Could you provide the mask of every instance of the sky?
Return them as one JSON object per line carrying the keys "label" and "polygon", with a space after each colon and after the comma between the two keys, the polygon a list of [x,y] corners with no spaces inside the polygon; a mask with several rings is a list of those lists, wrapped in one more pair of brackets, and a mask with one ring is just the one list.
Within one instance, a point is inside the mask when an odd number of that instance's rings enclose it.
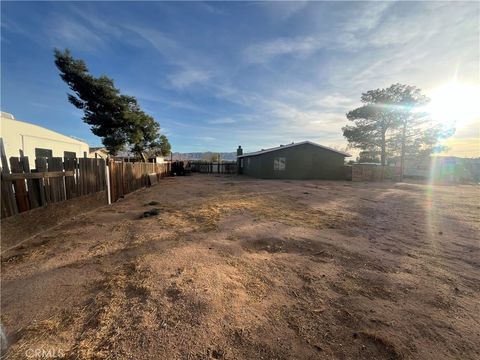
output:
{"label": "sky", "polygon": [[[361,92],[400,83],[418,86],[429,96],[453,81],[462,84],[462,89],[480,89],[479,66],[479,35],[480,3],[416,2],[11,2],[1,1],[1,110],[11,113],[17,118],[84,140],[92,146],[100,146],[101,142],[82,121],[82,113],[67,101],[68,88],[61,80],[53,60],[53,48],[69,48],[75,57],[83,59],[94,76],[108,75],[123,93],[137,97],[142,108],[160,123],[162,132],[169,137],[174,151],[185,152],[207,151],[232,152],[241,144],[246,152],[306,140],[341,149],[347,147],[341,128],[347,124],[345,113],[360,105]],[[480,156],[480,117],[476,111],[455,123],[456,133],[445,142],[450,148],[447,155]]]}

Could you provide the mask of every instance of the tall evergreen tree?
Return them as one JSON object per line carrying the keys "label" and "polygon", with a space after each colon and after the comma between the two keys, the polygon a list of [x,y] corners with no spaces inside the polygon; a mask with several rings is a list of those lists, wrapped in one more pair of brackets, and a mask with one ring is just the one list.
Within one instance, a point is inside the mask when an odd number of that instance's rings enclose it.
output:
{"label": "tall evergreen tree", "polygon": [[114,84],[113,80],[105,76],[95,77],[91,75],[84,61],[80,59],[74,59],[68,49],[61,51],[55,48],[55,63],[60,72],[60,76],[74,93],[68,94],[68,100],[76,107],[84,111],[83,121],[91,126],[92,133],[102,138],[102,142],[111,155],[115,155],[121,150],[127,148],[145,159],[143,154],[147,150],[158,147],[161,143],[159,135],[160,125],[153,118],[142,111],[135,97],[121,94]]}
{"label": "tall evergreen tree", "polygon": [[402,175],[406,156],[417,158],[430,155],[436,146],[438,139],[441,134],[441,127],[433,123],[428,115],[419,111],[421,107],[428,103],[429,99],[417,87],[400,84],[394,84],[387,88],[372,90],[362,94],[361,99],[364,105],[347,113],[347,118],[352,121],[355,125],[348,125],[343,128],[344,135],[352,146],[368,152],[379,152],[382,166],[387,163],[387,158],[400,160]]}
{"label": "tall evergreen tree", "polygon": [[364,105],[347,113],[347,119],[353,122],[355,125],[348,125],[343,128],[343,133],[350,145],[359,149],[372,152],[379,151],[381,164],[386,165],[387,138],[389,133],[400,125],[400,120],[397,115],[393,106],[394,102],[387,89],[375,89],[362,94],[361,100]]}

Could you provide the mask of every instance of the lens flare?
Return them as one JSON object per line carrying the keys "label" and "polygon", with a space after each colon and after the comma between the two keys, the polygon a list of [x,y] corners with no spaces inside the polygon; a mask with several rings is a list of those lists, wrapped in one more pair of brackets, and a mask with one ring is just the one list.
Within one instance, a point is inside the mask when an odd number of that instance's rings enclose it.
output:
{"label": "lens flare", "polygon": [[479,104],[480,98],[480,85],[472,85],[456,82],[450,82],[432,90],[429,95],[432,101],[423,109],[429,113],[434,121],[444,124],[446,126],[453,126],[458,129],[480,119],[480,108]]}

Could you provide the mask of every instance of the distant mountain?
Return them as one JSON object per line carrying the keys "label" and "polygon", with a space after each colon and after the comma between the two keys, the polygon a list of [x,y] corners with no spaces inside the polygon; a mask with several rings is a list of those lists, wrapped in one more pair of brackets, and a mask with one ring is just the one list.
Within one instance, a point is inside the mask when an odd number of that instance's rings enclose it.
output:
{"label": "distant mountain", "polygon": [[213,152],[199,152],[185,153],[173,152],[173,160],[206,160],[210,161],[213,156],[219,154],[221,160],[226,161],[236,161],[236,152],[219,152],[221,153]]}

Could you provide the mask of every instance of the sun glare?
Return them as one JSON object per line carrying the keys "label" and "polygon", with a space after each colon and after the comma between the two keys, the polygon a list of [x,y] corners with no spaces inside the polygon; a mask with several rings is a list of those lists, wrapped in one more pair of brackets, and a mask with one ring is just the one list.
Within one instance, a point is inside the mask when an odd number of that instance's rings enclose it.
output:
{"label": "sun glare", "polygon": [[434,121],[440,122],[447,126],[453,126],[459,128],[478,120],[480,117],[480,86],[471,85],[455,82],[451,82],[434,89],[429,94],[431,101],[426,107],[426,111],[430,113]]}

